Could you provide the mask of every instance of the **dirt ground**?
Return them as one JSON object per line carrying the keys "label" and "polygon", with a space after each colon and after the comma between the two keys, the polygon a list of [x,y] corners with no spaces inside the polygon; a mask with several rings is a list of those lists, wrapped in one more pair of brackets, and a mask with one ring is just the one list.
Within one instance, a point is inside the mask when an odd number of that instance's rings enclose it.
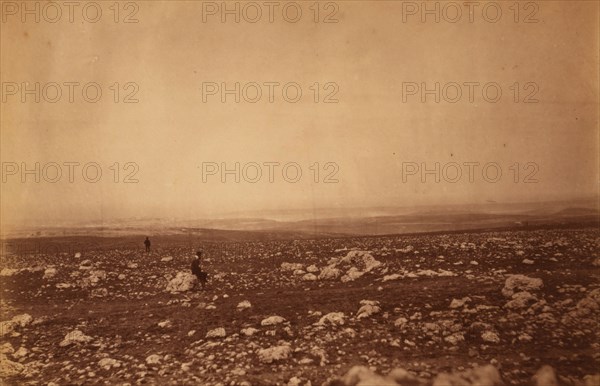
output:
{"label": "dirt ground", "polygon": [[[132,240],[85,247],[85,240],[78,240],[80,252],[8,254],[1,260],[2,347],[7,359],[21,365],[12,374],[4,374],[4,384],[217,384],[286,385],[292,377],[316,385],[344,373],[354,365],[364,365],[384,374],[399,366],[425,379],[433,379],[436,374],[491,363],[499,369],[505,384],[528,384],[541,365],[552,365],[563,384],[573,384],[587,375],[598,373],[600,359],[599,298],[599,229],[585,227],[577,229],[552,229],[378,237],[278,241],[206,242],[199,246],[206,252],[201,266],[209,275],[208,287],[172,294],[165,289],[178,272],[188,272],[196,246],[154,238],[151,254],[131,246]],[[508,304],[513,299],[502,292],[508,278],[516,274],[543,280],[541,288],[529,288],[523,305]],[[337,264],[343,276],[353,265],[361,275],[353,280],[320,278],[324,268]],[[284,345],[291,349],[284,357],[268,363],[261,357],[261,350]],[[317,323],[325,314],[343,312],[343,324]],[[371,300],[373,314],[357,317],[363,300]],[[77,329],[90,339],[69,344],[67,337]],[[21,324],[9,323],[12,317],[28,313],[32,319]],[[372,269],[358,266],[370,255],[378,264]],[[226,336],[206,338],[208,331],[223,327]],[[357,259],[344,263],[339,260],[353,251],[361,251]],[[281,324],[262,325],[269,316],[283,317]],[[240,331],[250,327],[258,330],[249,337]],[[252,307],[239,310],[238,303],[248,300]],[[281,268],[283,263],[302,264],[292,269]]]}

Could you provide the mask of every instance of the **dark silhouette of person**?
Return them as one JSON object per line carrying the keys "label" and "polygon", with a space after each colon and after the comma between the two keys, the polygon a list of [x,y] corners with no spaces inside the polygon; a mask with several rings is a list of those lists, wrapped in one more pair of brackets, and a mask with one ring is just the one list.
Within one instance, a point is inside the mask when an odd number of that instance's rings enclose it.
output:
{"label": "dark silhouette of person", "polygon": [[150,249],[151,243],[148,237],[147,236],[144,242],[145,247],[146,251],[146,252],[150,252]]}
{"label": "dark silhouette of person", "polygon": [[203,290],[205,287],[206,282],[207,278],[207,273],[202,271],[200,264],[201,262],[202,251],[197,251],[193,261],[192,260],[191,269],[192,273],[196,276],[202,287]]}

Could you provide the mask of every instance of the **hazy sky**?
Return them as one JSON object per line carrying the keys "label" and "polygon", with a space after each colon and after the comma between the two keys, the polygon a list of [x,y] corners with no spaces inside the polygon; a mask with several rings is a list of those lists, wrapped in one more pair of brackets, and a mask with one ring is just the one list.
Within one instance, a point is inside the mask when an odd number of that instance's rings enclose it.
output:
{"label": "hazy sky", "polygon": [[[45,21],[55,17],[55,9],[41,9],[40,23],[3,4],[1,34],[2,117],[1,156],[3,164],[2,225],[98,220],[130,216],[200,218],[241,211],[335,207],[405,206],[427,204],[539,201],[595,195],[598,191],[598,35],[598,2],[589,1],[539,1],[536,8],[520,9],[517,24],[511,2],[498,2],[503,14],[495,24],[484,18],[482,7],[474,8],[471,24],[466,6],[458,23],[446,22],[443,17],[454,17],[455,10],[440,2],[441,22],[436,23],[431,15],[422,23],[420,12],[394,1],[365,1],[337,2],[339,9],[320,3],[319,23],[314,23],[314,2],[299,2],[303,16],[295,24],[282,19],[283,2],[273,11],[274,23],[268,21],[268,7],[262,6],[262,19],[251,24],[242,17],[253,18],[255,10],[240,2],[241,20],[236,24],[232,15],[222,24],[220,11],[199,1],[138,1],[137,9],[120,4],[119,21],[134,11],[138,23],[115,23],[111,2],[101,2],[102,18],[94,24],[84,20],[81,7],[74,9],[72,24],[65,5],[56,24]],[[258,183],[221,181],[218,174],[202,179],[203,162],[235,164],[259,163],[264,174]],[[203,97],[203,82],[227,83],[228,88],[253,82],[260,84],[263,95],[257,103],[235,103],[233,94],[222,104],[220,93]],[[456,182],[421,180],[421,174],[403,176],[403,163],[434,168],[434,163],[461,165],[463,176]],[[269,103],[266,82],[297,83],[303,91],[299,103],[285,102],[281,85],[275,88],[273,103]],[[440,104],[430,94],[422,104],[420,93],[402,96],[409,82],[432,89],[440,82]],[[103,171],[99,183],[90,183],[82,178],[82,165],[96,161]],[[285,182],[281,173],[283,164],[295,161],[303,171],[298,183]],[[82,86],[94,81],[103,89],[100,101],[88,104],[82,97]],[[503,170],[496,184],[482,179],[482,165],[494,162]],[[497,104],[482,98],[482,85],[495,82],[503,92]],[[31,174],[21,183],[21,162],[33,170],[35,161],[46,167],[37,184]],[[40,83],[40,104],[23,92],[22,82]],[[138,164],[137,183],[123,183],[126,162]],[[338,164],[337,183],[325,184],[322,179],[334,168],[324,169],[326,162]],[[122,103],[135,87],[123,88],[129,82],[137,84],[136,103]],[[60,83],[62,94],[54,104],[44,100],[55,98],[56,86],[42,87],[50,82]],[[55,178],[53,162],[61,164],[62,176],[55,184],[43,180]],[[444,100],[454,98],[456,89],[450,82],[461,85],[462,96],[455,104]],[[278,162],[273,181],[269,183],[267,162]],[[464,82],[478,82],[471,103]],[[71,184],[65,162],[78,162]],[[465,162],[479,163],[470,182]],[[70,104],[66,82],[74,82],[74,102]],[[337,103],[321,103],[337,87]],[[117,161],[121,170],[116,184],[111,166]],[[321,19],[333,12],[337,23],[323,23]],[[319,103],[314,103],[314,84],[320,83]],[[454,179],[456,167],[446,166],[447,179]],[[319,161],[319,183],[310,167]],[[246,167],[247,178],[255,177],[253,165]],[[287,17],[295,18],[295,8],[287,6]],[[486,18],[493,19],[496,9],[486,9]],[[248,87],[246,96],[253,99],[256,88]],[[519,82],[518,103],[515,99],[514,82]],[[523,103],[531,93],[538,103]],[[121,88],[115,104],[114,82]],[[521,169],[515,184],[514,163]],[[494,179],[495,169],[489,168],[486,177]],[[88,19],[94,18],[94,8],[86,10]],[[493,99],[496,89],[490,87],[487,96]],[[203,17],[203,8],[217,14]],[[293,88],[288,88],[288,98],[296,96]],[[88,178],[94,178],[94,168],[88,168]],[[88,88],[88,97],[94,98],[94,88]],[[533,171],[530,183],[522,182]]]}

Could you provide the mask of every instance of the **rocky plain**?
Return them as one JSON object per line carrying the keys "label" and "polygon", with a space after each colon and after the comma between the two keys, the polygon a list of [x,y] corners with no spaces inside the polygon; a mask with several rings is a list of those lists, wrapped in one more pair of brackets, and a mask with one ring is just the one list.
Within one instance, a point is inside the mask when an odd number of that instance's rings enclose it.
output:
{"label": "rocky plain", "polygon": [[156,243],[149,254],[139,248],[105,247],[72,253],[5,254],[1,261],[0,377],[5,385],[136,385],[140,384],[377,386],[382,385],[488,386],[497,385],[600,385],[600,258],[600,231],[595,227],[538,229],[370,237],[204,243],[202,267],[210,276],[205,290],[200,289],[189,269],[195,247]]}

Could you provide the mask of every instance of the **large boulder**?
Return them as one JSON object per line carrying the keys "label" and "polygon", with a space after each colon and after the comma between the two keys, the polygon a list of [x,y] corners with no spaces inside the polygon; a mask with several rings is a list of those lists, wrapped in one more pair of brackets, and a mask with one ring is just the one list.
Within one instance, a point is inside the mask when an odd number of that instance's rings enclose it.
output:
{"label": "large boulder", "polygon": [[33,317],[28,314],[22,314],[14,316],[11,320],[0,322],[0,337],[11,333],[18,327],[25,327],[29,325],[33,321]]}
{"label": "large boulder", "polygon": [[269,364],[278,361],[286,359],[290,356],[292,352],[291,348],[289,344],[283,344],[281,345],[259,350],[258,355],[260,362]]}
{"label": "large boulder", "polygon": [[16,316],[12,318],[12,322],[16,324],[21,327],[25,327],[29,325],[33,320],[33,318],[31,315],[24,313],[26,314],[21,314]]}
{"label": "large boulder", "polygon": [[513,296],[516,292],[529,291],[534,291],[539,290],[543,287],[543,283],[542,279],[536,278],[532,278],[519,274],[511,275],[506,279],[504,288],[502,289],[502,293],[505,297],[509,298]]}
{"label": "large boulder", "polygon": [[82,331],[78,330],[74,330],[66,334],[65,338],[61,341],[59,345],[63,347],[75,344],[91,342],[93,338],[89,336],[86,336]]}
{"label": "large boulder", "polygon": [[512,309],[518,309],[525,308],[536,302],[539,299],[527,291],[516,292],[512,297],[512,300],[511,300],[505,304],[505,308]]}
{"label": "large boulder", "polygon": [[341,275],[342,274],[341,270],[335,267],[335,265],[329,265],[322,269],[318,277],[319,280],[334,280],[338,279]]}
{"label": "large boulder", "polygon": [[18,273],[19,271],[18,269],[4,268],[1,270],[0,271],[0,276],[4,277],[11,276],[12,276]]}
{"label": "large boulder", "polygon": [[206,337],[207,338],[222,338],[226,337],[226,332],[224,328],[223,327],[219,327],[219,328],[214,329],[207,332]]}
{"label": "large boulder", "polygon": [[304,266],[303,264],[299,263],[293,263],[283,262],[280,267],[281,270],[285,272],[289,271],[292,272],[296,271],[297,270],[303,270]]}
{"label": "large boulder", "polygon": [[582,299],[562,318],[562,322],[566,324],[577,324],[581,326],[591,326],[589,327],[597,326],[598,315],[600,311],[600,287],[590,292]]}
{"label": "large boulder", "polygon": [[[348,252],[345,257],[337,257],[331,258],[326,267],[322,269],[318,279],[323,280],[334,280],[341,276],[341,281],[345,283],[356,280],[365,274],[383,265],[384,264],[377,260],[368,252],[364,251],[353,250]],[[342,277],[343,271],[347,272]]]}
{"label": "large boulder", "polygon": [[282,317],[278,316],[271,316],[267,318],[266,318],[261,321],[261,325],[264,326],[268,326],[280,324],[286,321],[286,319]]}
{"label": "large boulder", "polygon": [[341,264],[345,264],[357,267],[357,269],[363,272],[369,272],[374,269],[382,266],[382,263],[374,258],[369,252],[365,251],[349,251],[347,255],[341,258],[339,262]]}
{"label": "large boulder", "polygon": [[366,273],[362,271],[359,271],[356,267],[352,266],[347,272],[343,277],[342,275],[341,281],[345,283],[348,282],[353,281],[361,277]]}
{"label": "large boulder", "polygon": [[539,369],[533,377],[536,386],[558,386],[559,384],[554,370],[551,366],[545,365]]}
{"label": "large boulder", "polygon": [[322,326],[327,325],[331,325],[335,326],[344,325],[345,321],[345,318],[344,313],[340,312],[332,312],[327,314],[320,318],[319,322],[315,323],[318,325]]}
{"label": "large boulder", "polygon": [[166,290],[171,293],[176,293],[188,291],[194,288],[195,284],[196,284],[197,280],[196,276],[190,273],[186,272],[178,272],[175,278],[171,279],[167,286]]}
{"label": "large boulder", "polygon": [[461,386],[465,385],[476,386],[499,386],[503,384],[499,371],[492,365],[485,365],[487,366],[478,367],[464,371],[464,372],[448,374],[439,374],[433,381],[432,386]]}
{"label": "large boulder", "polygon": [[57,269],[52,267],[45,269],[43,277],[43,279],[49,279],[55,277],[57,273]]}
{"label": "large boulder", "polygon": [[7,377],[10,377],[18,375],[23,372],[25,368],[22,364],[9,360],[4,354],[0,354],[0,378],[3,379]]}
{"label": "large boulder", "polygon": [[367,318],[371,316],[380,312],[381,312],[381,309],[378,301],[364,300],[360,301],[361,306],[357,313],[357,317],[358,319]]}

